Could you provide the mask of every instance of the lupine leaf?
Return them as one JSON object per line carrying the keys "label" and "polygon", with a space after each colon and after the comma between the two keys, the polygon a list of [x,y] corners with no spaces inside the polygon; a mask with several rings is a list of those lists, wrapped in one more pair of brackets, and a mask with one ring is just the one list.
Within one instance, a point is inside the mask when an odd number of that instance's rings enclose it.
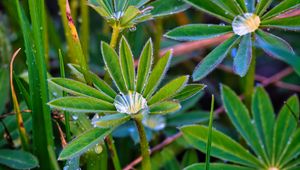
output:
{"label": "lupine leaf", "polygon": [[[233,165],[221,163],[213,163],[211,164],[210,165],[210,170],[255,170],[255,168],[250,168],[237,165]],[[186,170],[206,170],[205,168],[205,164],[203,163],[198,163],[191,165],[183,169]]]}
{"label": "lupine leaf", "polygon": [[254,12],[255,8],[255,4],[256,0],[245,0],[246,7],[248,8],[248,12],[252,12],[250,13]]}
{"label": "lupine leaf", "polygon": [[112,102],[114,101],[114,99],[107,95],[85,84],[71,79],[63,78],[53,78],[48,80],[50,82],[63,90],[67,92],[75,95],[79,95],[84,96],[97,98],[105,101]]}
{"label": "lupine leaf", "polygon": [[181,107],[180,103],[172,101],[166,101],[156,104],[150,106],[150,113],[153,114],[165,114],[174,112],[178,111]]}
{"label": "lupine leaf", "polygon": [[191,24],[189,25],[182,26],[174,29],[165,34],[165,37],[177,40],[184,41],[190,41],[207,39],[217,37],[223,35],[227,33],[232,32],[232,27],[230,26],[213,25],[209,24]]}
{"label": "lupine leaf", "polygon": [[62,97],[64,98],[59,98],[51,101],[47,104],[55,108],[61,109],[66,111],[77,112],[84,112],[82,113],[89,112],[116,112],[116,110],[113,104],[99,99],[88,97]]}
{"label": "lupine leaf", "polygon": [[194,150],[189,150],[185,152],[183,158],[182,157],[181,167],[183,168],[187,166],[191,165],[198,162],[198,156],[196,151]]}
{"label": "lupine leaf", "polygon": [[132,5],[138,7],[138,8],[143,6],[144,5],[151,0],[129,0],[128,4],[129,2],[129,5]]}
{"label": "lupine leaf", "polygon": [[30,169],[38,167],[39,165],[38,161],[36,157],[30,153],[22,151],[16,150],[1,149],[0,152],[0,164],[5,165],[13,169]]}
{"label": "lupine leaf", "polygon": [[73,158],[78,156],[82,154],[87,151],[91,148],[93,147],[106,137],[110,132],[111,134],[111,129],[106,129],[94,128],[86,132],[79,136],[66,146],[60,154],[59,156],[59,160],[65,160]]}
{"label": "lupine leaf", "polygon": [[[259,160],[251,154],[238,143],[230,138],[224,134],[216,130],[213,130],[212,137],[212,142],[211,155],[215,157],[233,162],[244,165],[252,167],[259,167],[261,166]],[[205,152],[207,139],[208,135],[208,128],[204,126],[200,125],[190,125],[188,126],[184,126],[179,129],[183,132],[183,136],[189,144],[203,152]]]}
{"label": "lupine leaf", "polygon": [[248,71],[249,67],[251,63],[252,53],[252,43],[251,34],[247,34],[247,35],[242,36],[241,41],[239,44],[239,48],[238,49],[237,54],[234,58],[233,67],[234,72],[238,74],[239,76],[244,77]]}
{"label": "lupine leaf", "polygon": [[171,81],[167,84],[164,86],[159,90],[149,99],[148,104],[149,105],[150,105],[164,101],[170,99],[175,94],[179,92],[183,89],[186,84],[188,80],[189,76],[181,76]]}
{"label": "lupine leaf", "polygon": [[294,133],[289,140],[290,140],[287,144],[287,146],[284,152],[284,153],[281,154],[280,159],[280,165],[285,165],[287,163],[300,155],[300,129],[297,129]]}
{"label": "lupine leaf", "polygon": [[189,99],[191,97],[192,97],[202,91],[206,86],[202,84],[189,84],[187,85],[178,93],[174,96],[172,97],[175,99],[180,100],[178,101],[183,101]]}
{"label": "lupine leaf", "polygon": [[300,29],[300,16],[294,16],[292,17],[283,18],[277,19],[273,19],[262,21],[261,26],[263,27],[274,28],[285,29],[283,30],[299,31]]}
{"label": "lupine leaf", "polygon": [[133,6],[129,6],[122,17],[120,21],[121,26],[124,26],[129,23],[137,16],[142,12],[138,9],[139,8]]}
{"label": "lupine leaf", "polygon": [[153,8],[153,10],[151,10],[151,15],[154,17],[162,17],[164,16],[173,14],[181,12],[189,8],[189,4],[188,6],[183,0],[157,0],[148,4],[148,6],[152,6]]}
{"label": "lupine leaf", "polygon": [[105,63],[105,65],[111,77],[120,91],[123,92],[127,92],[127,90],[123,74],[122,73],[118,57],[117,53],[115,52],[113,48],[108,45],[107,43],[103,42],[101,44],[102,55]]}
{"label": "lupine leaf", "polygon": [[202,1],[196,0],[183,0],[185,1],[189,4],[197,8],[214,16],[222,20],[230,23],[233,20],[234,16],[230,14],[223,8],[214,3],[213,1],[209,0],[200,0]]}
{"label": "lupine leaf", "polygon": [[243,11],[241,7],[239,5],[236,0],[211,0],[221,7],[226,9],[226,11],[227,11],[234,15],[235,16],[243,13]]}
{"label": "lupine leaf", "polygon": [[205,112],[200,110],[195,110],[197,111],[185,112],[181,112],[180,110],[180,113],[172,114],[168,115],[167,120],[167,125],[170,126],[179,127],[177,126],[189,125],[206,122],[209,120],[209,112]]}
{"label": "lupine leaf", "polygon": [[131,49],[125,37],[122,37],[120,44],[120,53],[119,51],[120,59],[121,69],[123,74],[126,85],[128,90],[135,90],[134,83],[135,85],[135,72],[133,55],[131,51]]}
{"label": "lupine leaf", "polygon": [[93,124],[98,126],[102,128],[109,128],[116,127],[124,123],[130,119],[130,116],[128,114],[122,113],[118,113],[116,114],[106,115],[101,117],[98,119],[93,121]]}
{"label": "lupine leaf", "polygon": [[270,98],[267,93],[262,87],[258,87],[255,91],[252,100],[252,111],[253,117],[255,121],[255,125],[261,140],[262,140],[264,146],[269,156],[271,156],[273,141],[273,130],[275,122],[275,115],[273,107]]}
{"label": "lupine leaf", "polygon": [[265,152],[260,144],[262,142],[257,133],[251,119],[248,111],[246,107],[240,100],[236,94],[228,87],[224,85],[221,86],[222,99],[226,112],[231,121],[237,130],[246,141],[249,144],[256,154],[261,156],[265,161],[269,161]]}
{"label": "lupine leaf", "polygon": [[279,4],[273,8],[262,17],[263,20],[274,17],[285,12],[295,8],[299,6],[300,6],[300,0],[285,0],[283,1]]}
{"label": "lupine leaf", "polygon": [[256,9],[255,13],[259,15],[259,16],[263,16],[262,15],[270,5],[271,4],[273,0],[259,0],[257,6],[256,4]]}
{"label": "lupine leaf", "polygon": [[227,40],[217,47],[211,52],[198,64],[193,73],[193,80],[195,81],[200,80],[206,76],[212,71],[222,62],[229,52],[230,50],[236,43],[239,38],[239,36],[234,36]]}
{"label": "lupine leaf", "polygon": [[236,1],[242,9],[243,9],[244,13],[248,11],[246,5],[245,0],[236,0]]}
{"label": "lupine leaf", "polygon": [[145,90],[143,92],[143,96],[147,98],[149,98],[153,93],[156,89],[160,83],[161,81],[164,77],[168,69],[172,55],[172,51],[170,50],[161,58],[155,66],[150,76],[149,77],[148,81],[145,82],[146,84]]}
{"label": "lupine leaf", "polygon": [[283,106],[279,113],[275,126],[273,142],[273,159],[274,159],[276,163],[279,159],[282,153],[287,146],[287,144],[297,127],[297,123],[298,123],[289,109],[291,108],[294,113],[298,114],[297,117],[299,117],[299,100],[297,96],[293,96],[288,99],[287,104],[288,105]]}
{"label": "lupine leaf", "polygon": [[152,62],[153,58],[153,45],[151,40],[150,38],[146,44],[143,49],[141,54],[139,62],[137,75],[136,82],[136,91],[139,93],[141,93],[143,90],[148,79],[151,69]]}

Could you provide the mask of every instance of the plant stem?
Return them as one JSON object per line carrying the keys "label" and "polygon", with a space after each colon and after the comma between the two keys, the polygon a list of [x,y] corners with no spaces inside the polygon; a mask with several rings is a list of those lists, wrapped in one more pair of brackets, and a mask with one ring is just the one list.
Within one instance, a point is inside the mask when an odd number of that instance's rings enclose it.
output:
{"label": "plant stem", "polygon": [[115,49],[116,47],[120,32],[120,27],[118,26],[113,26],[113,31],[111,39],[110,46]]}
{"label": "plant stem", "polygon": [[150,151],[148,143],[146,136],[145,130],[143,126],[142,121],[139,119],[138,118],[134,119],[134,120],[138,130],[140,140],[140,144],[142,156],[142,169],[145,170],[151,170],[150,152]]}
{"label": "plant stem", "polygon": [[106,140],[108,147],[108,148],[110,152],[113,163],[115,170],[121,170],[121,167],[119,159],[117,153],[116,148],[114,144],[114,141],[112,136],[111,134],[107,136]]}

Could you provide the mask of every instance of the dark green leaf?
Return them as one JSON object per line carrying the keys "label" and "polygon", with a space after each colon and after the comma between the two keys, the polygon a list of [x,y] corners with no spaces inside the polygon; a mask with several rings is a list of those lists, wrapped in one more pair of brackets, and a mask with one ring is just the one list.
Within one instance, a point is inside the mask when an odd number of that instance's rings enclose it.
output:
{"label": "dark green leaf", "polygon": [[295,8],[299,6],[300,4],[300,0],[285,0],[283,1],[279,4],[273,8],[262,17],[263,20],[274,17],[285,12]]}
{"label": "dark green leaf", "polygon": [[199,84],[188,84],[190,85],[186,85],[180,92],[176,94],[173,98],[179,100],[179,101],[183,101],[188,99],[201,92],[206,86],[207,85]]}
{"label": "dark green leaf", "polygon": [[263,14],[270,5],[271,4],[273,0],[259,0],[257,6],[256,4],[256,9],[255,13],[259,15],[260,16],[264,15]]}
{"label": "dark green leaf", "polygon": [[96,120],[93,120],[93,124],[102,128],[109,128],[116,127],[124,123],[130,119],[130,116],[127,114],[123,113],[119,113],[117,114],[107,115],[103,116]]}
{"label": "dark green leaf", "polygon": [[299,31],[300,29],[300,16],[295,16],[291,17],[284,18],[276,19],[278,18],[262,21],[261,26],[263,27],[274,28],[285,29],[283,30]]}
{"label": "dark green leaf", "polygon": [[186,151],[184,155],[181,163],[181,167],[183,168],[198,162],[198,156],[196,151],[194,150],[190,150]]}
{"label": "dark green leaf", "polygon": [[178,111],[181,107],[180,103],[172,101],[167,101],[163,102],[156,104],[150,106],[150,113],[153,114],[165,114],[174,112]]}
{"label": "dark green leaf", "polygon": [[164,16],[173,14],[181,12],[189,8],[189,5],[188,5],[181,0],[157,0],[150,3],[148,4],[153,7],[153,10],[151,10],[151,13],[153,17],[162,17]]}
{"label": "dark green leaf", "polygon": [[38,167],[39,165],[38,161],[36,157],[30,153],[22,151],[15,150],[1,149],[0,152],[0,164],[2,164],[14,169],[30,169]]}
{"label": "dark green leaf", "polygon": [[0,82],[2,82],[2,85],[0,86],[0,90],[2,93],[0,96],[0,114],[2,114],[5,108],[6,103],[8,99],[9,93],[8,94],[9,90],[9,72],[7,68],[2,68],[0,65]]}
{"label": "dark green leaf", "polygon": [[230,26],[213,25],[209,24],[210,25],[204,24],[191,24],[189,25],[182,26],[174,29],[165,34],[165,37],[177,40],[186,41],[190,41],[207,39],[217,37],[223,35],[227,33],[232,32],[232,27]]}
{"label": "dark green leaf", "polygon": [[240,14],[244,13],[242,9],[236,0],[211,0],[221,7],[226,9],[226,11],[231,13],[231,14],[235,16]]}
{"label": "dark green leaf", "polygon": [[279,158],[280,165],[284,165],[295,158],[299,156],[300,152],[300,129],[297,129],[291,137],[286,145],[288,145],[287,146],[284,152],[280,156],[280,160]]}

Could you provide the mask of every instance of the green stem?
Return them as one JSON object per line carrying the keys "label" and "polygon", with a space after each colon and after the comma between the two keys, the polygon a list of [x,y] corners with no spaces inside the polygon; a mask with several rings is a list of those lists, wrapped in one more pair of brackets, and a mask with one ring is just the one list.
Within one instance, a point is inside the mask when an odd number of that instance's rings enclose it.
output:
{"label": "green stem", "polygon": [[114,26],[113,29],[113,31],[111,39],[110,46],[115,49],[116,47],[120,32],[120,27],[118,26]]}
{"label": "green stem", "polygon": [[143,126],[142,121],[140,119],[136,118],[135,121],[136,127],[137,127],[140,139],[140,144],[142,156],[142,169],[145,170],[151,170],[150,152],[150,151],[148,143],[146,136],[145,130]]}
{"label": "green stem", "polygon": [[108,148],[110,152],[113,163],[115,170],[121,170],[121,167],[119,159],[117,153],[116,149],[112,135],[108,135],[106,139],[106,142],[108,146]]}

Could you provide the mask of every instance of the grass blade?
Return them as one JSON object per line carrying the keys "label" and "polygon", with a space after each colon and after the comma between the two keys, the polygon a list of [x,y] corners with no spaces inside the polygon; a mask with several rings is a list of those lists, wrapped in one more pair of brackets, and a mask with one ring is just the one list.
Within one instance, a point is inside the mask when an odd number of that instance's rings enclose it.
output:
{"label": "grass blade", "polygon": [[208,170],[210,169],[210,158],[212,138],[212,132],[213,134],[212,129],[213,120],[214,106],[214,95],[212,95],[211,104],[210,117],[209,122],[208,133],[208,137],[206,145],[206,162],[205,169]]}

